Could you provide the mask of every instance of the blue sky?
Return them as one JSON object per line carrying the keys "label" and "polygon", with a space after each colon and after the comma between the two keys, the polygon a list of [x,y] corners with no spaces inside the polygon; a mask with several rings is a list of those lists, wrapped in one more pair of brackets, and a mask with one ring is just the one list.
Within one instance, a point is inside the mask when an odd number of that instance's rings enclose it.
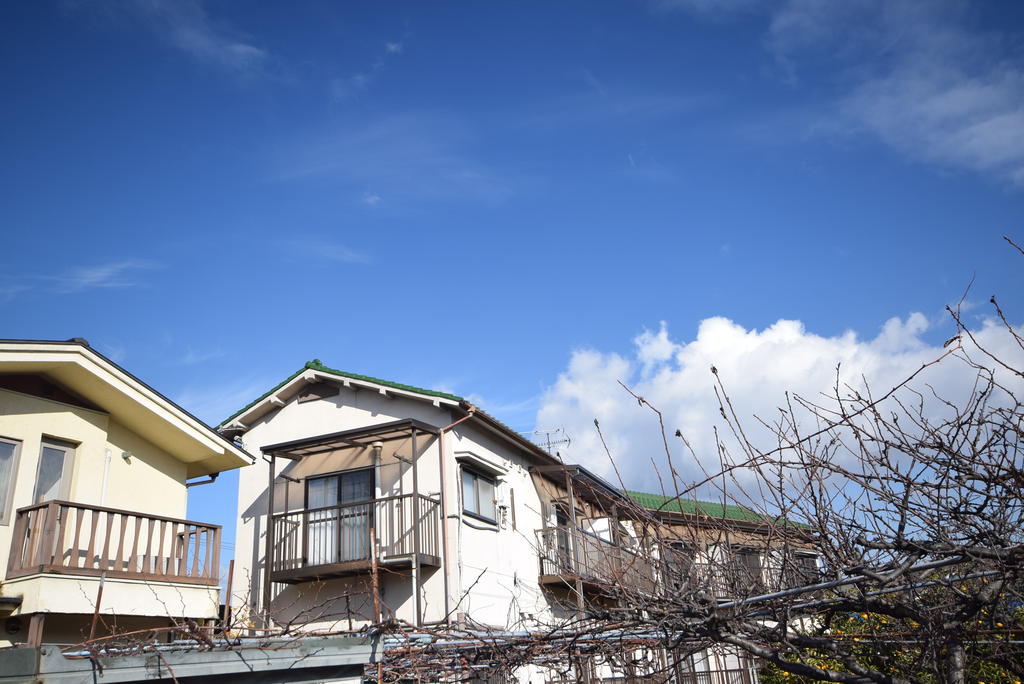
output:
{"label": "blue sky", "polygon": [[[1,6],[0,215],[3,238],[0,302],[5,338],[81,337],[207,421],[215,423],[314,357],[334,367],[468,395],[517,429],[565,427],[574,438],[572,458],[598,466],[587,425],[604,418],[623,461],[647,463],[636,432],[651,427],[626,411],[616,379],[655,390],[680,421],[700,422],[705,394],[687,389],[708,379],[689,372],[720,356],[742,368],[777,368],[776,377],[737,384],[752,403],[810,372],[777,362],[780,350],[828,369],[843,354],[862,359],[886,381],[951,334],[942,310],[977,276],[968,305],[1021,292],[1020,263],[1000,236],[1021,236],[1024,196],[1024,7],[1018,2],[746,0],[495,3],[250,3],[233,0],[37,1]],[[231,477],[195,491],[194,517],[230,522]],[[631,486],[654,486],[639,464],[627,473]],[[987,310],[979,305],[969,315],[981,327]]]}

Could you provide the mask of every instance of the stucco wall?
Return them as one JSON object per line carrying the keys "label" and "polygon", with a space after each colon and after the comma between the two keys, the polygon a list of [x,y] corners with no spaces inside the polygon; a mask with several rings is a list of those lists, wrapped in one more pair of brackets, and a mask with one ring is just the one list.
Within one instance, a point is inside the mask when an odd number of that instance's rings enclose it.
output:
{"label": "stucco wall", "polygon": [[[520,620],[520,614],[535,614],[549,610],[548,601],[537,585],[538,567],[535,530],[542,526],[540,499],[528,471],[529,463],[515,448],[486,431],[462,423],[445,437],[445,469],[450,547],[453,552],[449,577],[451,609],[466,590],[458,611],[480,622],[501,626]],[[440,427],[456,419],[451,412],[424,401],[400,397],[386,398],[373,390],[340,389],[339,394],[312,401],[292,401],[262,418],[243,435],[243,444],[252,454],[271,444],[409,418]],[[265,539],[268,465],[263,459],[240,473],[233,604],[243,611],[260,608]],[[274,585],[272,611],[284,620],[325,612],[325,598],[332,593],[356,595],[365,590],[366,577],[286,586]],[[459,463],[477,458],[497,466],[499,513],[496,525],[462,515]],[[292,465],[278,459],[278,471],[296,477],[370,464],[369,455],[349,449],[342,454],[321,454]],[[409,464],[396,468],[390,455],[395,452],[407,459],[412,455],[408,441],[386,443],[380,479],[382,496],[413,491]],[[382,579],[384,601],[399,618],[412,621],[415,615],[410,576],[385,573]],[[419,437],[418,477],[420,494],[434,494],[441,491],[438,439]],[[423,569],[422,613],[425,621],[441,619],[445,614],[443,570]],[[288,490],[292,510],[302,505],[302,486],[291,484]],[[283,510],[283,483],[275,488],[275,509]],[[315,618],[308,626],[312,629],[324,629],[327,621]],[[513,489],[515,502],[514,524],[512,507]]]}
{"label": "stucco wall", "polygon": [[[471,467],[470,453],[485,460],[501,464],[506,471],[497,476],[498,523],[493,526],[463,514],[460,496],[453,503],[453,512],[459,515],[455,529],[458,560],[452,584],[454,595],[464,596],[461,610],[475,621],[496,626],[503,626],[518,621],[522,615],[545,615],[550,608],[548,599],[537,583],[539,568],[536,531],[543,526],[541,502],[529,472],[530,463],[513,448],[480,429],[463,424],[453,430],[450,472],[458,478],[459,455]],[[515,502],[515,523],[513,527],[512,498]]]}
{"label": "stucco wall", "polygon": [[[219,605],[218,588],[188,584],[150,583],[144,581],[108,578],[105,582],[100,615],[150,616],[172,618],[212,618],[217,616]],[[9,580],[4,586],[14,594],[22,596],[21,613],[50,612],[92,614],[100,582],[99,578],[55,575],[37,576]]]}
{"label": "stucco wall", "polygon": [[[14,511],[32,503],[42,439],[51,438],[75,444],[68,498],[73,501],[172,517],[184,517],[187,498],[185,484],[186,466],[119,424],[106,414],[0,388],[0,436],[20,443],[12,506],[11,524],[0,525],[0,569],[5,571],[10,550]],[[106,472],[106,488],[103,484],[107,451],[111,456]],[[127,461],[120,456],[126,450],[134,455]]]}
{"label": "stucco wall", "polygon": [[[243,443],[248,453],[261,454],[262,447],[277,443],[410,418],[435,426],[447,425],[451,420],[449,412],[425,402],[383,396],[374,390],[341,387],[337,395],[310,401],[299,401],[294,397],[282,407],[264,416],[242,436]],[[266,523],[268,463],[259,457],[255,464],[240,471],[232,603],[244,613],[252,610],[254,604],[261,596]],[[328,472],[371,464],[370,456],[364,451],[347,450],[338,454],[324,454],[311,457],[308,462],[291,464],[278,458],[278,472],[295,477],[305,477],[315,472]],[[396,451],[407,459],[411,456],[410,443],[406,442],[388,442],[381,459],[388,465],[381,470],[381,495],[412,493],[411,468],[408,464],[398,467],[392,455]],[[418,475],[420,493],[439,492],[436,440],[421,436],[418,441]],[[274,606],[287,606],[299,613],[310,609],[311,591],[276,584]],[[287,489],[292,509],[302,506],[303,489],[302,485],[290,484]],[[424,585],[431,596],[443,583],[438,572],[426,571]],[[403,618],[409,617],[412,601],[396,599],[392,605]],[[275,511],[283,511],[285,484],[279,480],[275,493]],[[285,598],[276,598],[283,591]]]}
{"label": "stucco wall", "polygon": [[[0,571],[6,573],[16,509],[32,505],[42,440],[49,438],[72,443],[74,448],[67,498],[71,501],[181,519],[186,511],[185,465],[103,413],[0,388],[0,436],[20,443],[9,524],[0,525]],[[195,617],[212,617],[216,614],[217,588],[188,586],[180,588],[107,580],[102,612],[158,616],[171,614]],[[36,612],[92,613],[97,580],[90,578],[71,579],[52,575],[3,581],[0,591],[4,596],[22,596],[23,603],[14,616]],[[121,458],[124,451],[132,455],[127,459]]]}

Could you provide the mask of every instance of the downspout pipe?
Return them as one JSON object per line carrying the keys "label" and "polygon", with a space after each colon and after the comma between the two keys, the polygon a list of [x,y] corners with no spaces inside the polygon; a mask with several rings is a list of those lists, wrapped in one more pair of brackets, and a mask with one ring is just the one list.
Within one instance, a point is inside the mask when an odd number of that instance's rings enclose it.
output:
{"label": "downspout pipe", "polygon": [[452,620],[450,604],[450,553],[448,523],[447,497],[448,483],[446,472],[446,460],[445,435],[459,424],[473,417],[477,409],[473,404],[466,404],[467,414],[442,428],[438,431],[439,459],[439,465],[441,484],[440,490],[441,514],[442,522],[441,529],[443,552],[444,611],[444,622],[450,625]]}
{"label": "downspout pipe", "polygon": [[105,500],[108,482],[109,471],[112,455],[111,450],[106,448],[105,453],[99,504],[101,506],[105,506]]}

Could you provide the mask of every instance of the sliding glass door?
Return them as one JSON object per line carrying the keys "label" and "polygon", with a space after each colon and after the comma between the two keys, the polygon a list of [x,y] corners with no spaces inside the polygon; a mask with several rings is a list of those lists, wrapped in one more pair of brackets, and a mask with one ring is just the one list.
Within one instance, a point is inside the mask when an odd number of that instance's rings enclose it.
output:
{"label": "sliding glass door", "polygon": [[309,565],[320,565],[370,559],[370,527],[373,523],[374,478],[372,469],[361,469],[308,479],[307,484],[307,507],[309,511],[307,536]]}

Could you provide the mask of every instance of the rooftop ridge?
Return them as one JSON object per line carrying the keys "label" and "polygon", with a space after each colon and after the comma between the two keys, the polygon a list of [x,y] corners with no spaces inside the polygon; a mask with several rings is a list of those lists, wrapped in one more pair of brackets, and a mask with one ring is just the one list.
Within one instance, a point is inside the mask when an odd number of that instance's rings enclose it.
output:
{"label": "rooftop ridge", "polygon": [[217,425],[223,426],[261,402],[294,379],[306,370],[312,370],[326,373],[358,381],[369,382],[387,387],[450,400],[460,402],[465,401],[462,397],[449,393],[431,390],[365,375],[343,371],[326,366],[318,358],[307,362],[299,369],[251,402],[229,416]]}

